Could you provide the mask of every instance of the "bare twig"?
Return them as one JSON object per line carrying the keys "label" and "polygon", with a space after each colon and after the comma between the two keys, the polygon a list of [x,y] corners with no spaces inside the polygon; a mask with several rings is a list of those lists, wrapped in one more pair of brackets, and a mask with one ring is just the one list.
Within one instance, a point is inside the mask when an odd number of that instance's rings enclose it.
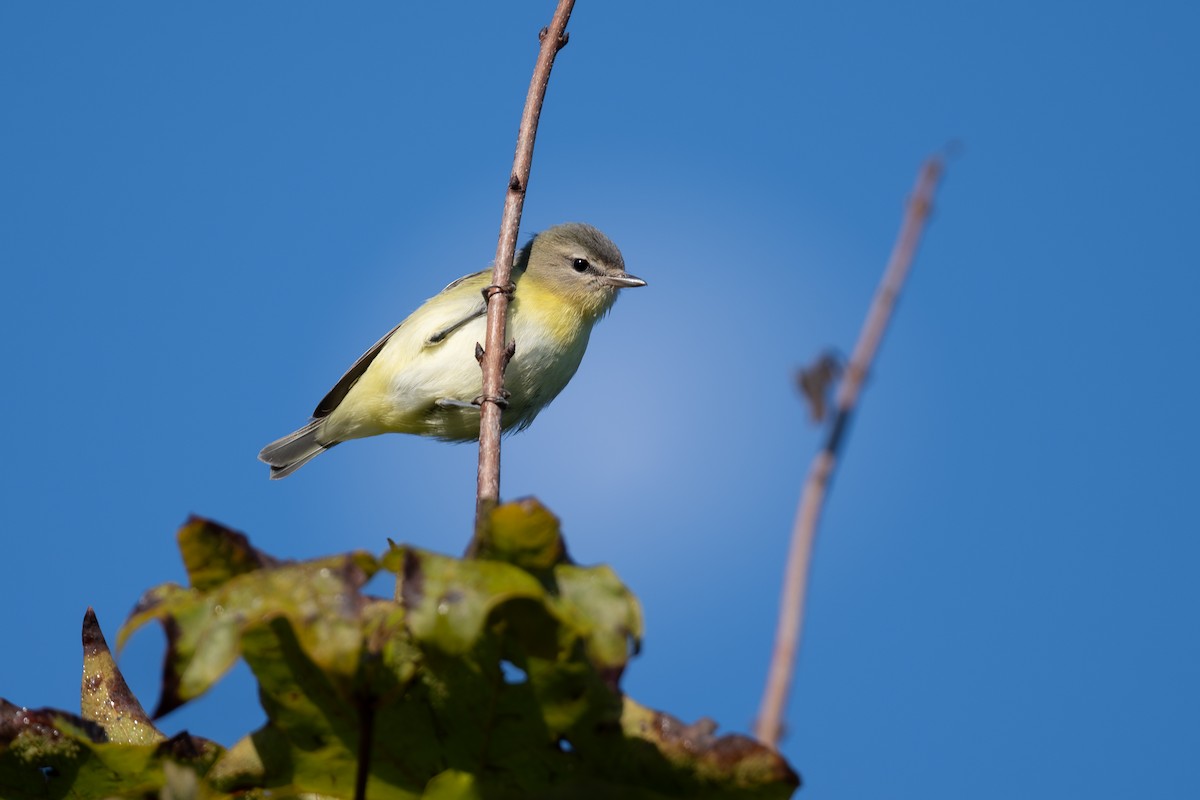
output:
{"label": "bare twig", "polygon": [[477,523],[482,510],[499,500],[501,416],[503,408],[503,374],[506,363],[506,319],[511,290],[511,271],[525,195],[530,173],[535,137],[551,69],[557,52],[567,43],[566,26],[573,8],[574,0],[560,0],[550,24],[539,33],[541,45],[528,92],[520,125],[513,168],[507,189],[493,273],[493,285],[485,291],[488,312],[484,352],[480,361],[483,374],[483,391],[480,401],[481,410],[480,445],[477,491]]}
{"label": "bare twig", "polygon": [[942,157],[934,156],[926,161],[919,174],[896,242],[836,396],[834,418],[824,445],[813,461],[799,502],[786,569],[774,649],[755,730],[758,739],[769,746],[776,746],[782,733],[783,717],[792,680],[801,633],[810,562],[820,515],[849,421],[908,272],[931,209],[933,197],[943,169]]}

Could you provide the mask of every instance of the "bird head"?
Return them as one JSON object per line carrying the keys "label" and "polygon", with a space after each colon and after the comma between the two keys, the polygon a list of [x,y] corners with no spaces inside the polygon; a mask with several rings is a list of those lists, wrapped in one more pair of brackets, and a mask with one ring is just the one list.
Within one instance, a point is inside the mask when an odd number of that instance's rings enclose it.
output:
{"label": "bird head", "polygon": [[605,314],[612,306],[620,289],[644,286],[647,282],[626,272],[623,257],[615,244],[595,227],[580,223],[568,223],[552,227],[535,236],[519,255],[515,267],[523,270],[586,317],[595,319]]}

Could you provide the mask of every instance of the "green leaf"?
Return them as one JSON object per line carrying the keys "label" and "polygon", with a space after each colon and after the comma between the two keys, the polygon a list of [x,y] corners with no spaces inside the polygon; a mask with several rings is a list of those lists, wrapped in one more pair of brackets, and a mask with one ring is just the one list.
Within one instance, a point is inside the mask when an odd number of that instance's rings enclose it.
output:
{"label": "green leaf", "polygon": [[161,698],[153,716],[161,716],[207,691],[235,662],[240,653],[241,635],[248,627],[280,616],[292,620],[317,652],[322,664],[347,680],[355,671],[359,635],[357,619],[361,588],[378,567],[374,558],[363,552],[299,563],[283,563],[250,548],[243,535],[194,518],[180,530],[179,539],[193,581],[201,582],[188,590],[173,584],[162,585],[145,593],[119,634],[119,643],[152,619],[162,623],[168,639]]}
{"label": "green leaf", "polygon": [[548,569],[556,564],[570,562],[560,531],[559,520],[533,497],[493,507],[484,515],[470,554],[476,558],[504,561],[534,573]]}
{"label": "green leaf", "polygon": [[422,800],[483,800],[483,795],[480,791],[475,776],[469,773],[456,770],[448,770],[432,778],[427,785],[425,791],[422,795]]}
{"label": "green leaf", "polygon": [[279,561],[252,547],[245,535],[214,522],[193,515],[176,534],[192,588],[203,591],[222,585],[232,577],[279,565]]}
{"label": "green leaf", "polygon": [[29,798],[139,798],[158,793],[166,783],[164,767],[168,763],[178,765],[198,775],[205,773],[221,751],[213,743],[183,734],[156,744],[112,743],[102,727],[77,716],[52,709],[29,710],[0,699],[0,797],[10,800]]}
{"label": "green leaf", "polygon": [[598,670],[615,672],[619,676],[631,655],[639,651],[642,632],[642,618],[640,604],[608,566],[582,568],[570,565],[561,565],[554,568],[555,590],[552,605],[557,615],[585,641],[589,658]]}
{"label": "green leaf", "polygon": [[416,639],[450,654],[461,654],[471,649],[479,638],[490,615],[502,604],[518,600],[529,600],[539,604],[545,601],[545,592],[538,580],[527,572],[511,565],[497,562],[461,560],[412,548],[394,546],[382,559],[383,567],[397,574],[396,598],[407,611],[408,628]]}

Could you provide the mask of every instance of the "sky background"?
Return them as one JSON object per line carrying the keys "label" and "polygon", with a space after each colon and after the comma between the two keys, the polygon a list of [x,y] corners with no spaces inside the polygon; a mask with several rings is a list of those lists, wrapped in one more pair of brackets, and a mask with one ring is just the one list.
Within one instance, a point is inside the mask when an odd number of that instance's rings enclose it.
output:
{"label": "sky background", "polygon": [[[578,376],[529,431],[504,441],[503,495],[536,495],[559,515],[575,558],[612,564],[645,605],[646,640],[623,685],[634,698],[688,720],[710,715],[726,732],[750,729],[765,675],[788,536],[800,487],[819,440],[792,385],[793,370],[828,347],[850,352],[923,158],[958,140],[932,221],[852,429],[818,541],[804,643],[782,748],[814,798],[1177,798],[1193,793],[1200,740],[1200,531],[1196,522],[1200,177],[1200,6],[1187,2],[1037,2],[653,3],[580,1],[548,89],[522,231],[586,220],[611,235],[648,288],[626,293],[597,329]],[[382,553],[387,537],[454,554],[466,544],[473,511],[476,449],[393,435],[344,445],[278,483],[254,457],[262,445],[295,428],[364,348],[447,282],[492,259],[521,107],[551,0],[536,3],[178,4],[0,4],[0,260],[3,266],[4,460],[0,470],[0,695],[19,704],[78,709],[81,616],[92,604],[110,640],[144,588],[183,578],[173,533],[191,512],[226,523],[275,556],[302,558],[360,548]],[[240,668],[211,694],[162,722],[229,744],[263,719],[247,670]],[[155,704],[163,637],[149,628],[135,636],[120,663],[145,706]]]}

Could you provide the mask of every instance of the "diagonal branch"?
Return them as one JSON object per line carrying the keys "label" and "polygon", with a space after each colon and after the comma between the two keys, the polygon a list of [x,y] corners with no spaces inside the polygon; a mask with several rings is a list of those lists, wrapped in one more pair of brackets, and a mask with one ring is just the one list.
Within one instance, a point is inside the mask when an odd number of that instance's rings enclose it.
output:
{"label": "diagonal branch", "polygon": [[477,490],[477,525],[483,509],[499,499],[501,415],[503,408],[503,374],[506,363],[506,320],[511,291],[511,272],[524,200],[530,174],[535,137],[551,69],[557,52],[567,43],[566,28],[575,0],[560,0],[550,24],[539,33],[541,45],[528,92],[520,125],[513,168],[506,195],[493,274],[493,285],[486,290],[487,312],[486,338],[480,360],[483,376],[483,389],[480,405],[480,448]]}
{"label": "diagonal branch", "polygon": [[934,195],[944,167],[942,157],[934,156],[926,161],[919,174],[896,242],[836,396],[834,418],[824,445],[813,461],[799,502],[786,569],[774,649],[755,730],[756,737],[765,744],[776,747],[782,732],[783,719],[799,646],[811,557],[823,504],[845,437],[845,433],[913,259],[931,209]]}

